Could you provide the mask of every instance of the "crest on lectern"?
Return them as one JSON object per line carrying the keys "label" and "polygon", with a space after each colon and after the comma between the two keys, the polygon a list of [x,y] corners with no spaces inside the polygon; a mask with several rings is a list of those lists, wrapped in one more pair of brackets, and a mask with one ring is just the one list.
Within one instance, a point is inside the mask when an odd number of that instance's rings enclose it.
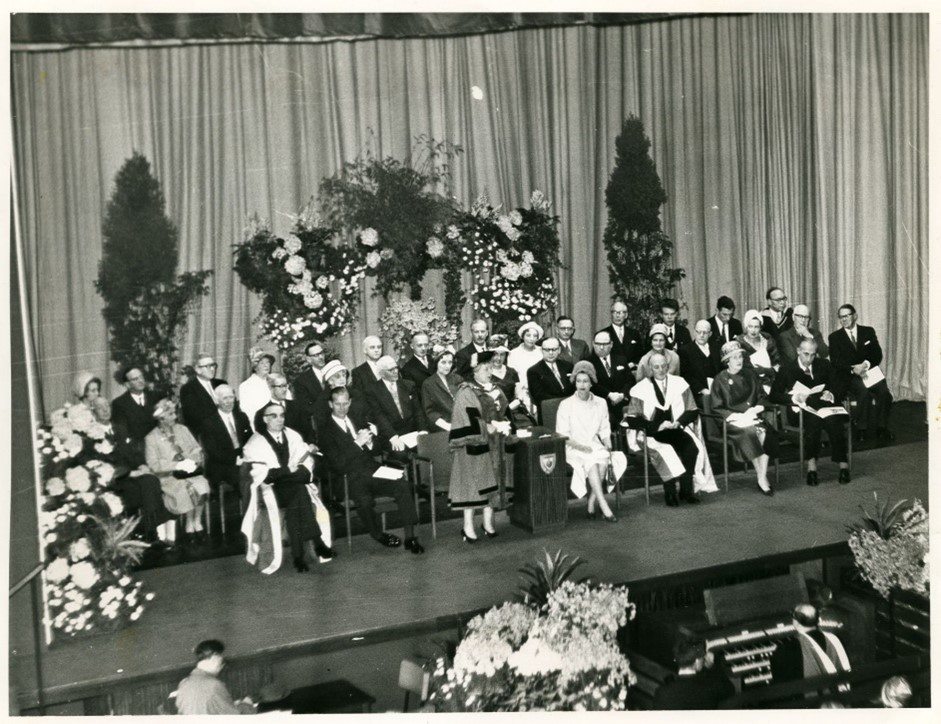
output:
{"label": "crest on lectern", "polygon": [[556,464],[556,456],[555,452],[550,454],[544,454],[539,456],[540,469],[546,474],[550,474],[554,471]]}

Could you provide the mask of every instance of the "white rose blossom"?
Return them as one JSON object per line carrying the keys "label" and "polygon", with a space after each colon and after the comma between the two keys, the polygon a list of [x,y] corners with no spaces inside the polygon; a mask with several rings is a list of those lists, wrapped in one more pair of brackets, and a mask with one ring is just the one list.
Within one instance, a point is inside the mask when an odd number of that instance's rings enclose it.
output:
{"label": "white rose blossom", "polygon": [[511,222],[514,226],[518,226],[523,222],[522,216],[518,210],[514,210],[509,214],[509,218]]}
{"label": "white rose blossom", "polygon": [[429,256],[433,258],[438,258],[444,253],[444,245],[441,240],[435,237],[431,237],[426,244],[426,249]]}
{"label": "white rose blossom", "polygon": [[123,503],[119,497],[115,494],[110,492],[103,492],[100,499],[108,506],[110,514],[113,516],[119,515],[124,509]]}
{"label": "white rose blossom", "polygon": [[316,281],[317,288],[322,289],[326,289],[329,285],[329,280],[326,276],[320,275]]}
{"label": "white rose blossom", "polygon": [[370,227],[363,230],[360,234],[360,241],[366,246],[373,247],[377,245],[379,240],[378,232],[374,228]]}
{"label": "white rose blossom", "polygon": [[52,477],[46,483],[46,491],[47,495],[54,497],[61,495],[66,492],[66,487],[62,479],[57,477]]}
{"label": "white rose blossom", "polygon": [[374,269],[378,266],[381,261],[381,257],[378,252],[372,251],[366,255],[366,263],[368,267]]}
{"label": "white rose blossom", "polygon": [[92,563],[83,561],[72,565],[69,569],[70,576],[77,586],[83,589],[89,589],[99,580],[99,576]]}
{"label": "white rose blossom", "polygon": [[460,232],[457,226],[452,224],[448,226],[447,233],[447,237],[452,240],[458,239],[460,235]]}
{"label": "white rose blossom", "polygon": [[108,455],[113,451],[114,447],[112,443],[106,439],[104,439],[94,445],[95,450],[100,454],[104,455]]}
{"label": "white rose blossom", "polygon": [[46,578],[51,582],[60,582],[69,576],[69,564],[67,559],[62,557],[58,557],[51,563],[47,567],[45,571]]}
{"label": "white rose blossom", "polygon": [[75,561],[79,561],[89,557],[92,551],[87,539],[83,537],[70,545],[69,552],[70,558]]}
{"label": "white rose blossom", "polygon": [[70,490],[80,493],[89,491],[91,484],[91,480],[87,469],[81,466],[78,466],[67,469],[65,476],[66,484]]}
{"label": "white rose blossom", "polygon": [[277,260],[279,260],[289,255],[285,248],[281,246],[277,246],[272,253],[272,257]]}
{"label": "white rose blossom", "polygon": [[293,255],[300,251],[302,247],[302,242],[297,236],[290,234],[285,238],[283,246],[288,253]]}
{"label": "white rose blossom", "polygon": [[284,263],[284,267],[287,272],[293,276],[299,276],[306,267],[306,262],[302,256],[292,255],[287,257]]}

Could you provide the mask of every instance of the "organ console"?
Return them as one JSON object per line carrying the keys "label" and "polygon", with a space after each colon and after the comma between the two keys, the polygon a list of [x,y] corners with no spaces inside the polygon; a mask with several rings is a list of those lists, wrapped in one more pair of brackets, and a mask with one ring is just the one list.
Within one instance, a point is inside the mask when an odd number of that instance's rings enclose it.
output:
{"label": "organ console", "polygon": [[[726,671],[739,691],[772,683],[771,658],[780,643],[795,635],[790,613],[796,604],[808,602],[807,588],[802,573],[789,574],[704,591],[705,609],[662,611],[638,617],[639,640],[637,649],[640,653],[673,669],[672,654],[673,643],[681,636],[702,639],[718,665]],[[822,629],[839,630],[843,624],[831,618],[824,611],[820,624]]]}

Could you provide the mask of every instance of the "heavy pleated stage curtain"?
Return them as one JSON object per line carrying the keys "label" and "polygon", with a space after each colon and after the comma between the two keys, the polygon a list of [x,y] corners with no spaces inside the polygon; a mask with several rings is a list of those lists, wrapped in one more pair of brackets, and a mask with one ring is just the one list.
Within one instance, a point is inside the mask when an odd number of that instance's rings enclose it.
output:
{"label": "heavy pleated stage curtain", "polygon": [[[898,398],[923,399],[927,373],[927,18],[921,15],[764,15],[692,18],[630,26],[545,28],[459,37],[306,44],[252,44],[12,53],[15,166],[28,303],[46,411],[66,400],[75,369],[109,370],[106,331],[93,285],[102,247],[101,223],[116,171],[135,149],[148,156],[165,190],[169,216],[180,226],[181,270],[213,269],[212,292],[196,309],[182,353],[187,359],[200,350],[217,356],[224,376],[237,383],[248,374],[246,351],[256,338],[259,302],[242,287],[232,269],[232,245],[241,239],[248,215],[256,211],[282,233],[324,178],[366,147],[403,158],[419,133],[460,143],[467,151],[455,167],[454,194],[467,205],[481,192],[507,206],[525,203],[535,188],[547,193],[562,221],[561,308],[574,316],[581,337],[607,322],[610,294],[602,238],[606,217],[604,190],[613,164],[614,140],[626,115],[637,114],[644,122],[669,200],[662,211],[665,228],[676,241],[676,261],[688,274],[678,291],[690,320],[710,314],[717,295],[730,294],[741,310],[763,306],[766,287],[780,284],[794,302],[808,302],[825,334],[837,326],[836,307],[848,300],[883,339],[889,383]],[[367,290],[359,324],[341,346],[347,362],[357,357],[362,336],[376,331],[380,304]],[[430,274],[425,293],[434,296],[437,278]]]}

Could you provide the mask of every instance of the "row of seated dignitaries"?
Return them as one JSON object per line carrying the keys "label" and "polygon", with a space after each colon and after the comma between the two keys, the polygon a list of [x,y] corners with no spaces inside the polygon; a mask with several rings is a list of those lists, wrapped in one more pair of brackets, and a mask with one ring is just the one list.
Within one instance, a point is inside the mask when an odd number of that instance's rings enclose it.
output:
{"label": "row of seated dignitaries", "polygon": [[[238,396],[217,373],[213,357],[200,355],[179,394],[182,425],[168,427],[175,457],[187,458],[188,437],[197,442],[203,459],[195,466],[214,489],[224,482],[246,497],[236,482],[245,447],[254,434],[269,445],[262,409],[273,401],[283,410],[285,428],[296,433],[316,461],[321,454],[329,470],[347,475],[366,529],[383,545],[400,545],[399,538],[381,531],[370,504],[377,488],[373,474],[380,453],[386,461],[404,461],[419,430],[448,430],[457,387],[472,376],[471,363],[474,353],[491,352],[490,379],[506,396],[512,421],[519,427],[540,422],[543,401],[571,396],[574,386],[571,374],[575,361],[588,360],[596,372],[591,392],[607,402],[612,428],[621,424],[635,385],[654,376],[653,357],[666,359],[666,376],[683,380],[699,409],[710,410],[720,373],[726,373],[725,387],[735,387],[735,375],[747,377],[755,399],[724,399],[718,411],[726,416],[758,406],[767,400],[825,404],[848,396],[858,402],[857,432],[892,439],[887,427],[891,397],[884,380],[871,382],[884,358],[875,329],[857,324],[856,310],[848,303],[837,310],[840,327],[825,342],[806,305],[787,306],[787,295],[775,286],[767,292],[767,308],[746,312],[744,324],[735,318],[735,304],[727,297],[719,297],[714,315],[697,321],[692,332],[677,322],[679,306],[675,299],[662,301],[660,319],[642,334],[626,325],[628,307],[618,300],[611,305],[611,323],[596,333],[590,343],[578,338],[572,318],[560,316],[550,337],[534,321],[523,325],[511,350],[507,335],[491,334],[487,321],[478,319],[471,326],[471,339],[457,350],[430,347],[427,334],[414,334],[407,355],[398,361],[384,355],[381,339],[369,336],[363,343],[364,360],[350,371],[336,359],[327,363],[324,347],[315,341],[306,348],[306,364],[290,391],[285,377],[272,372],[274,356],[256,349],[250,353],[251,375],[238,386]],[[158,425],[155,400],[140,369],[131,368],[123,375],[127,390],[113,402],[111,429],[128,456],[128,474],[123,477],[126,503],[145,512],[145,528],[167,540],[173,511],[159,510],[160,495],[136,478],[148,479],[144,440]],[[408,549],[422,551],[413,529],[415,511],[404,481],[383,481],[383,490],[395,493]],[[821,375],[828,379],[827,388],[816,400],[794,400],[793,381],[816,382]],[[88,405],[101,394],[100,380],[89,374],[75,394]],[[819,427],[804,425],[810,454],[819,447]],[[766,453],[764,440],[743,450],[749,460]],[[187,518],[188,532],[199,533],[198,514]],[[723,354],[723,345],[736,342],[742,353]],[[730,373],[729,360],[740,356],[742,369]],[[347,392],[336,400],[331,393],[341,388]]]}

